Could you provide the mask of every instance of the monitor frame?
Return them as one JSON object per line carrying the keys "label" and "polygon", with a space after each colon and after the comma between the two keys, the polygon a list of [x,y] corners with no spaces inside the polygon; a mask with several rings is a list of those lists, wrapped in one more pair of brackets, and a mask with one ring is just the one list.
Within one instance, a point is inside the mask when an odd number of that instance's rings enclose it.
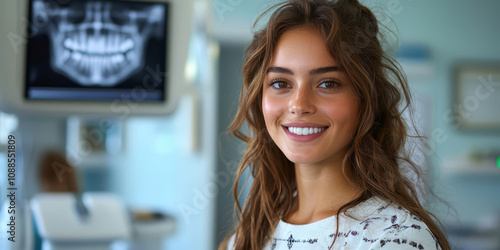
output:
{"label": "monitor frame", "polygon": [[[29,18],[30,0],[22,0],[21,4],[7,4],[3,11],[6,16],[5,20],[11,19],[4,26],[8,39],[0,40],[0,47],[6,48],[5,55],[0,60],[0,72],[4,79],[0,80],[0,110],[9,113],[32,116],[56,116],[93,115],[125,118],[129,116],[145,115],[150,116],[166,115],[174,111],[180,98],[186,91],[188,82],[185,76],[185,67],[188,55],[193,9],[193,0],[114,0],[119,1],[169,3],[168,11],[166,33],[167,38],[166,49],[166,69],[155,68],[145,65],[145,70],[149,72],[143,84],[147,88],[147,80],[165,76],[165,97],[163,102],[138,102],[133,100],[134,94],[139,95],[141,90],[137,88],[137,92],[132,91],[129,96],[111,101],[36,100],[28,100],[25,96],[25,91],[27,59],[27,41],[30,28],[36,28],[36,24],[28,22]],[[58,0],[44,0],[48,2]]]}

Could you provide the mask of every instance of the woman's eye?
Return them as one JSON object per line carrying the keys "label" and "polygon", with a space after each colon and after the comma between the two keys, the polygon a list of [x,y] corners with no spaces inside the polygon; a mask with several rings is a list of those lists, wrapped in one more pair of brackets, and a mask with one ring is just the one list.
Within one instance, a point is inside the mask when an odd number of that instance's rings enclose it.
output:
{"label": "woman's eye", "polygon": [[280,89],[287,88],[289,86],[286,82],[276,81],[277,82],[273,82],[272,81],[271,86],[276,89]]}
{"label": "woman's eye", "polygon": [[340,87],[340,84],[336,82],[332,81],[326,81],[328,82],[324,82],[319,85],[320,88],[331,89],[335,88]]}

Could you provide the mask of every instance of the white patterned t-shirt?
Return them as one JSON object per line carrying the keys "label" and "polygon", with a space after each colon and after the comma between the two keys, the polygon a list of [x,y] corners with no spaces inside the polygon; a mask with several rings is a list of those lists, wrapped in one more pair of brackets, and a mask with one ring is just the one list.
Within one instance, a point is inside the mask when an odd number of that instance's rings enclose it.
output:
{"label": "white patterned t-shirt", "polygon": [[[348,210],[347,214],[354,218],[341,214],[339,220],[339,229],[336,240],[332,248],[329,248],[333,241],[336,229],[336,216],[329,217],[309,224],[301,225],[295,225],[280,221],[270,242],[266,245],[265,250],[298,250],[321,249],[357,249],[361,250],[390,249],[412,250],[425,249],[437,250],[441,249],[437,240],[425,224],[419,218],[403,208],[382,199],[374,197],[367,200]],[[234,234],[227,248],[233,250],[234,239]]]}

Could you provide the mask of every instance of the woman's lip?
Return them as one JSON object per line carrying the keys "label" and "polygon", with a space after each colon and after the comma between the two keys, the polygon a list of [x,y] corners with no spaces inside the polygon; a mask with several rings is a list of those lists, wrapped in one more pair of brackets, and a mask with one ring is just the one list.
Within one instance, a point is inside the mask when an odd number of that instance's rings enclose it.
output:
{"label": "woman's lip", "polygon": [[[322,131],[317,133],[306,135],[298,135],[293,133],[288,130],[288,127],[284,126],[282,126],[283,129],[286,134],[291,140],[299,142],[307,142],[312,141],[316,139],[322,135],[327,129],[329,127],[325,127],[326,128]],[[321,126],[323,127],[325,126]]]}
{"label": "woman's lip", "polygon": [[324,125],[314,123],[300,122],[290,122],[282,124],[282,126],[287,127],[299,127],[304,128],[302,127],[316,128],[329,127]]}

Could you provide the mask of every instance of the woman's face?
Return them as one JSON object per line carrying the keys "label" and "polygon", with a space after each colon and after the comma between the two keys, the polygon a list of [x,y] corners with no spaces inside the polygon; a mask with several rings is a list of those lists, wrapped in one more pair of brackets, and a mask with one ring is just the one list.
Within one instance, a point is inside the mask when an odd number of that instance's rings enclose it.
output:
{"label": "woman's face", "polygon": [[355,133],[358,113],[358,101],[356,97],[346,84],[344,73],[338,70],[336,62],[329,52],[320,34],[315,29],[297,28],[284,33],[278,41],[273,58],[264,81],[263,90],[262,108],[267,129],[272,139],[290,161],[299,164],[328,164],[341,162]]}

